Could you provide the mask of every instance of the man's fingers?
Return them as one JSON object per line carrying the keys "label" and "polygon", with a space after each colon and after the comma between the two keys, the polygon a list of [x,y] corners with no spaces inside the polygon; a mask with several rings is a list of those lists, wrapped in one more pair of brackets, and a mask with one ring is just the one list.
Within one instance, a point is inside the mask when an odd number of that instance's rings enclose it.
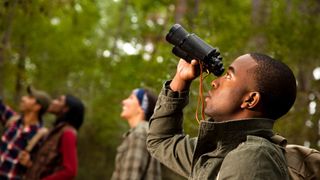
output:
{"label": "man's fingers", "polygon": [[198,65],[199,64],[197,60],[193,59],[191,62],[192,65]]}

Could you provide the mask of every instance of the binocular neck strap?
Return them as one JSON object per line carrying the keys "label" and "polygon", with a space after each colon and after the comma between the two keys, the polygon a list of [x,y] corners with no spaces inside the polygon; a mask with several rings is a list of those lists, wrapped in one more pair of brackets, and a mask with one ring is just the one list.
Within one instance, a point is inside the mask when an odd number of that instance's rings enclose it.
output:
{"label": "binocular neck strap", "polygon": [[203,62],[201,61],[199,61],[200,69],[200,77],[199,90],[197,106],[196,113],[196,119],[199,125],[200,123],[200,121],[198,117],[198,110],[201,103],[201,116],[202,120],[205,120],[204,108],[204,104],[203,89],[203,80],[210,74],[207,74],[207,75],[203,77]]}

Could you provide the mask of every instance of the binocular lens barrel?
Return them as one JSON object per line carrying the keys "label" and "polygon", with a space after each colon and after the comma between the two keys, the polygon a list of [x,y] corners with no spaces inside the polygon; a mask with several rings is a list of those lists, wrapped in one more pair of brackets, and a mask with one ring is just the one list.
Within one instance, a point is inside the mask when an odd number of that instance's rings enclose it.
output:
{"label": "binocular lens barrel", "polygon": [[[195,59],[203,62],[205,69],[217,76],[220,76],[224,70],[222,62],[222,58],[219,55],[221,54],[217,50],[208,44],[204,42],[204,41],[194,34],[189,34],[180,24],[174,24],[171,28],[166,36],[166,40],[170,43],[174,45],[172,52],[177,56],[189,62],[193,59]],[[220,63],[216,63],[219,61]]]}
{"label": "binocular lens barrel", "polygon": [[177,46],[175,46],[174,48],[173,46],[172,53],[181,58],[187,61],[187,62],[191,62],[192,59],[195,59],[191,57],[187,54],[189,53],[187,53]]}
{"label": "binocular lens barrel", "polygon": [[178,46],[182,45],[184,40],[189,34],[181,25],[177,24],[175,24],[169,31],[169,32],[166,37],[166,40],[170,43],[174,45]]}

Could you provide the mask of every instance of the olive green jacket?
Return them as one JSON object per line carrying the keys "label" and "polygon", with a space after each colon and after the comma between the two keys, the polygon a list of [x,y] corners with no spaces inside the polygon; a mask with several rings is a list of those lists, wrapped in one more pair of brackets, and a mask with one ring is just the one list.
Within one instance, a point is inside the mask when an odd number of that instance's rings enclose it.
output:
{"label": "olive green jacket", "polygon": [[231,179],[256,180],[263,179],[278,180],[285,180],[289,178],[286,162],[282,149],[278,146],[270,142],[267,138],[273,135],[272,129],[274,121],[269,119],[248,119],[236,120],[218,123],[210,121],[201,121],[197,138],[191,138],[183,133],[182,123],[183,115],[182,109],[188,104],[188,91],[182,92],[174,92],[166,85],[160,93],[155,110],[154,114],[149,123],[150,129],[147,140],[148,149],[152,155],[165,165],[179,174],[191,180],[222,179]]}

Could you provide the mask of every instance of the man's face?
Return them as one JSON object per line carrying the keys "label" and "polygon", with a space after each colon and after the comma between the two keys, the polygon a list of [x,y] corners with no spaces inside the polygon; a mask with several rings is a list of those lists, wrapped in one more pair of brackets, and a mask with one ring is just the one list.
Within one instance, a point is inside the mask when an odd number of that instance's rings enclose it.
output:
{"label": "man's face", "polygon": [[258,65],[251,57],[249,54],[246,54],[237,58],[230,66],[226,72],[226,74],[212,81],[211,84],[212,87],[207,96],[205,100],[206,102],[205,113],[216,121],[224,121],[229,120],[241,118],[240,114],[242,110],[241,105],[245,100],[245,95],[246,95],[255,88],[255,82],[252,75],[250,72]]}
{"label": "man's face", "polygon": [[19,107],[21,112],[25,112],[23,113],[30,112],[35,112],[40,110],[41,109],[41,105],[38,104],[36,98],[30,95],[24,95],[26,96],[22,96]]}
{"label": "man's face", "polygon": [[120,115],[123,118],[128,120],[129,119],[132,117],[136,116],[137,114],[141,113],[142,109],[139,103],[138,99],[134,93],[133,92],[130,96],[122,101],[122,111]]}
{"label": "man's face", "polygon": [[66,105],[66,96],[64,95],[62,95],[52,101],[48,109],[48,113],[49,112],[53,114],[58,115],[65,113],[68,109]]}

